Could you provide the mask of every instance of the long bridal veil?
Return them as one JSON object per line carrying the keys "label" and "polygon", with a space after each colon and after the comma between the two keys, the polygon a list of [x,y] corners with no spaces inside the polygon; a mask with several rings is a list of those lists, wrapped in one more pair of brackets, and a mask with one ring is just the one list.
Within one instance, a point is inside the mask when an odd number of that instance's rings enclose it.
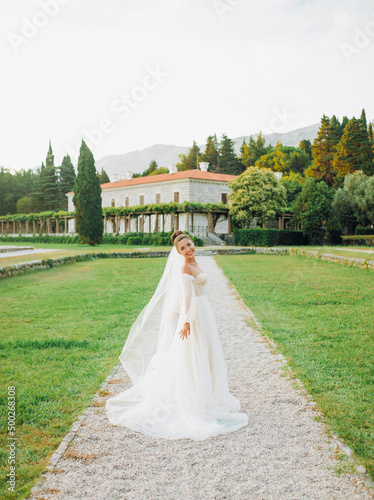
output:
{"label": "long bridal veil", "polygon": [[[153,437],[171,439],[188,438],[198,440],[234,431],[248,423],[248,415],[239,412],[241,403],[229,391],[225,361],[213,312],[204,289],[208,276],[202,272],[197,278],[181,272],[184,260],[174,246],[168,257],[164,271],[155,292],[132,326],[119,358],[133,383],[132,387],[107,400],[106,405],[108,419],[115,425],[121,425]],[[177,334],[188,317],[191,331],[187,339],[181,340]]]}
{"label": "long bridal veil", "polygon": [[176,328],[179,316],[179,308],[180,292],[182,279],[181,268],[184,262],[183,256],[178,253],[174,245],[168,257],[162,277],[149,303],[145,306],[132,326],[122,352],[119,357],[122,364],[134,384],[142,377],[149,366],[155,364],[161,355],[168,350]]}

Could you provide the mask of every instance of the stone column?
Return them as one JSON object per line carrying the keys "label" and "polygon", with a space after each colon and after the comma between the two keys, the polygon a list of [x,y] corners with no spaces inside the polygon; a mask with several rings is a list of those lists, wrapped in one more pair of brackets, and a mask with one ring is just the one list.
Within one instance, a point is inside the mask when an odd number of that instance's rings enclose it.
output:
{"label": "stone column", "polygon": [[214,232],[213,215],[211,212],[208,212],[207,216],[208,224],[208,232],[212,233]]}
{"label": "stone column", "polygon": [[232,232],[232,218],[230,214],[228,212],[228,233],[231,234]]}
{"label": "stone column", "polygon": [[175,230],[175,214],[173,213],[170,214],[171,220],[171,231],[174,232]]}
{"label": "stone column", "polygon": [[55,232],[56,234],[60,232],[59,221],[58,217],[57,219],[56,217],[56,230]]}

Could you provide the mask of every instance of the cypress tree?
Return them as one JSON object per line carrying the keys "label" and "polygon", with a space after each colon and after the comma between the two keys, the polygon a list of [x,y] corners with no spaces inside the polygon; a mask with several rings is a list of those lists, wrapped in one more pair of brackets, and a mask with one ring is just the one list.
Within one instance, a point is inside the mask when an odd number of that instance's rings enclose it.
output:
{"label": "cypress tree", "polygon": [[74,183],[76,176],[75,170],[73,164],[69,155],[65,155],[63,159],[61,166],[59,168],[59,185],[60,209],[67,210],[68,208],[68,200],[66,196],[66,193],[74,189]]}
{"label": "cypress tree", "polygon": [[41,190],[43,194],[44,205],[43,210],[53,210],[59,208],[59,196],[58,181],[57,176],[56,169],[54,165],[54,157],[51,145],[51,141],[49,141],[49,147],[48,152],[46,158],[46,166],[43,165],[41,170],[40,177],[40,184]]}
{"label": "cypress tree", "polygon": [[51,145],[51,141],[49,139],[49,147],[46,159],[46,167],[54,167],[54,157]]}
{"label": "cypress tree", "polygon": [[367,131],[363,128],[361,119],[357,119],[353,117],[347,124],[343,135],[340,142],[337,147],[336,154],[334,158],[334,169],[336,171],[340,186],[345,175],[361,169],[367,175],[374,175],[374,154],[371,148]]}
{"label": "cypress tree", "polygon": [[363,108],[362,110],[360,120],[363,128],[366,132],[368,130],[367,127],[367,123],[365,110]]}
{"label": "cypress tree", "polygon": [[76,213],[75,218],[76,230],[80,236],[82,243],[87,243],[93,246],[100,243],[102,238],[103,232],[102,201],[100,182],[96,171],[94,158],[92,153],[82,138],[78,163],[78,173],[74,183],[74,192],[73,201]]}

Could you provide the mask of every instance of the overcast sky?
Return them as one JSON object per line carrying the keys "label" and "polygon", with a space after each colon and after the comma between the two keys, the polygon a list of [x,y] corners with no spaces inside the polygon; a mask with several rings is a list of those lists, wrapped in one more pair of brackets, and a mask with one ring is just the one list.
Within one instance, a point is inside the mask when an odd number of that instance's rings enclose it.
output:
{"label": "overcast sky", "polygon": [[193,141],[204,143],[208,135],[225,133],[231,138],[258,133],[284,132],[319,122],[323,113],[358,117],[364,106],[369,120],[374,119],[374,2],[359,0],[107,0],[0,0],[1,45],[0,165],[13,170],[34,168],[44,161],[51,138],[57,167],[68,152],[75,165],[82,137],[86,140],[97,160],[108,154],[117,154],[145,148],[157,143],[191,146]]}

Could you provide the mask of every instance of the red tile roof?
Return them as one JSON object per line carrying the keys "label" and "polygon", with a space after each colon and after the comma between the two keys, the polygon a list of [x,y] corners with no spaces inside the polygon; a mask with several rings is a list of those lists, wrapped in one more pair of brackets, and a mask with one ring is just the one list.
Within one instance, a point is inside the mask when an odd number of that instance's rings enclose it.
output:
{"label": "red tile roof", "polygon": [[[101,184],[101,189],[107,189],[116,187],[131,186],[141,184],[145,184],[190,178],[197,179],[215,181],[228,182],[238,177],[237,175],[221,174],[206,172],[196,169],[191,169],[193,170],[180,171],[173,174],[168,173],[151,176],[133,178],[130,180],[120,180],[116,182],[112,182]],[[73,191],[70,191],[66,194],[73,193]]]}

